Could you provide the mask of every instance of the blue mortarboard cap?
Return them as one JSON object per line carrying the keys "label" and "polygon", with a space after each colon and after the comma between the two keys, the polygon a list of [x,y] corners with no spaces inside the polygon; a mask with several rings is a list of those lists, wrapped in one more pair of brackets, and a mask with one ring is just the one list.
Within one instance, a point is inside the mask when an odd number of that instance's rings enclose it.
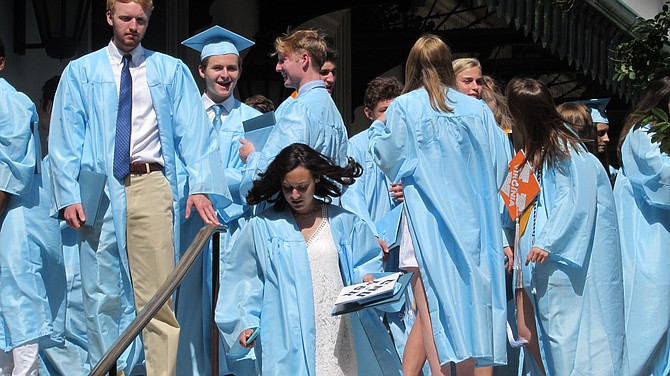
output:
{"label": "blue mortarboard cap", "polygon": [[215,55],[234,54],[239,56],[239,52],[244,50],[254,45],[254,42],[237,34],[219,26],[214,26],[202,32],[183,41],[182,44],[201,52],[200,58],[203,60],[207,57]]}
{"label": "blue mortarboard cap", "polygon": [[601,99],[591,99],[578,102],[585,105],[590,111],[593,123],[601,123],[610,124],[606,114],[605,110],[611,98],[603,98]]}

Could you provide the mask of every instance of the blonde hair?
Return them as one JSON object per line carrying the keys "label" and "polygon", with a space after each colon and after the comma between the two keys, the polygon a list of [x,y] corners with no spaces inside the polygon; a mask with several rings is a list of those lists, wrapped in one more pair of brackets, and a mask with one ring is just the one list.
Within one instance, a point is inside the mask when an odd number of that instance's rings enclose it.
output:
{"label": "blonde hair", "polygon": [[438,36],[431,34],[423,34],[415,43],[409,53],[406,64],[405,73],[405,84],[403,90],[403,94],[422,87],[428,92],[431,106],[435,111],[450,112],[454,109],[447,104],[447,89],[454,86],[455,82],[455,75],[451,63],[451,52],[449,48]]}
{"label": "blonde hair", "polygon": [[153,10],[153,0],[106,0],[106,10],[112,14],[114,14],[114,9],[117,2],[127,3],[131,3],[133,2],[139,4],[144,10],[148,17]]}
{"label": "blonde hair", "polygon": [[463,71],[468,69],[475,68],[479,68],[481,72],[481,65],[478,59],[474,58],[460,58],[452,61],[452,66],[454,71],[454,75],[456,76]]}
{"label": "blonde hair", "polygon": [[325,38],[325,34],[319,30],[309,29],[303,30],[296,30],[290,31],[282,36],[276,38],[274,43],[275,49],[274,55],[279,54],[286,55],[290,55],[297,52],[300,53],[305,52],[311,57],[311,66],[318,72],[325,62],[328,51],[328,47]]}
{"label": "blonde hair", "polygon": [[[483,83],[482,88],[481,97],[487,104],[492,111],[499,127],[507,132],[511,131],[512,127],[512,122],[507,103],[507,99],[503,94],[493,78],[489,76],[482,76]],[[495,102],[495,107],[491,108],[490,102]]]}

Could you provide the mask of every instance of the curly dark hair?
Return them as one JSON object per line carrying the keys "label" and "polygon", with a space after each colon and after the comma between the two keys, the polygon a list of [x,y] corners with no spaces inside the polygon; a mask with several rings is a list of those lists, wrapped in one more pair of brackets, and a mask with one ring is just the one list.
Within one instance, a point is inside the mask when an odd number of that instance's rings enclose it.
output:
{"label": "curly dark hair", "polygon": [[326,203],[330,203],[333,197],[338,197],[342,195],[341,185],[350,185],[354,183],[356,178],[361,176],[363,169],[353,158],[349,158],[346,166],[342,167],[337,165],[331,160],[305,144],[294,143],[280,151],[264,172],[259,174],[260,179],[254,181],[253,186],[246,199],[248,204],[253,205],[266,201],[270,203],[275,203],[275,210],[282,211],[287,207],[287,203],[281,191],[281,185],[285,176],[294,169],[301,166],[309,170],[313,177],[318,180],[315,189],[315,195],[323,199]]}
{"label": "curly dark hair", "polygon": [[375,108],[379,102],[396,98],[402,93],[402,85],[397,78],[390,76],[379,76],[369,82],[364,95],[364,105],[371,110]]}

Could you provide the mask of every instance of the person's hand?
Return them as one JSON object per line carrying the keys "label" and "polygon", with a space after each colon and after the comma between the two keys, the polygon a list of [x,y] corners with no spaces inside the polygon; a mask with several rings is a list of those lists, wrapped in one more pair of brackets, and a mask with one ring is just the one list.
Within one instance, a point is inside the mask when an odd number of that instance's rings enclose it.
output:
{"label": "person's hand", "polygon": [[253,327],[248,329],[244,330],[241,334],[239,338],[239,342],[243,347],[248,349],[254,347],[255,343],[258,338],[257,336],[251,343],[247,344],[247,340],[251,335],[254,331]]}
{"label": "person's hand", "polygon": [[212,224],[219,225],[217,215],[209,199],[206,195],[202,194],[193,194],[188,196],[188,200],[187,200],[185,217],[188,219],[190,216],[193,207],[195,207],[197,211],[200,215],[204,222],[208,225]]}
{"label": "person's hand", "polygon": [[239,141],[242,145],[239,149],[239,155],[244,164],[245,163],[246,163],[248,157],[255,149],[254,145],[250,142],[245,139],[241,138],[240,137]]}
{"label": "person's hand", "polygon": [[378,237],[376,237],[376,239],[382,249],[383,255],[383,260],[386,261],[389,257],[390,251],[388,246],[386,242]]}
{"label": "person's hand", "polygon": [[80,229],[83,223],[85,222],[86,218],[84,214],[83,207],[81,203],[78,203],[67,206],[64,210],[64,219],[69,226],[74,229]]}
{"label": "person's hand", "polygon": [[531,262],[535,262],[544,263],[547,259],[549,257],[549,253],[537,247],[532,247],[528,255],[525,265],[527,265]]}
{"label": "person's hand", "polygon": [[400,202],[404,202],[404,196],[403,191],[402,182],[400,182],[396,184],[391,184],[391,186],[388,191],[390,192],[390,196]]}
{"label": "person's hand", "polygon": [[511,247],[510,246],[506,246],[505,248],[504,246],[504,255],[508,257],[507,265],[505,267],[507,273],[511,273],[513,269],[514,261],[514,253]]}
{"label": "person's hand", "polygon": [[368,273],[363,276],[363,282],[371,282],[375,280],[375,277],[371,274]]}

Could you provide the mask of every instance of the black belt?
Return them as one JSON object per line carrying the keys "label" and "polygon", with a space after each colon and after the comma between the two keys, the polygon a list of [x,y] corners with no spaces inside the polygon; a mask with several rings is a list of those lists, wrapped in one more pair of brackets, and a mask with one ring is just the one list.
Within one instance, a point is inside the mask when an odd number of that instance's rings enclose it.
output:
{"label": "black belt", "polygon": [[160,163],[130,163],[129,173],[134,174],[147,174],[151,172],[160,171],[164,168]]}

